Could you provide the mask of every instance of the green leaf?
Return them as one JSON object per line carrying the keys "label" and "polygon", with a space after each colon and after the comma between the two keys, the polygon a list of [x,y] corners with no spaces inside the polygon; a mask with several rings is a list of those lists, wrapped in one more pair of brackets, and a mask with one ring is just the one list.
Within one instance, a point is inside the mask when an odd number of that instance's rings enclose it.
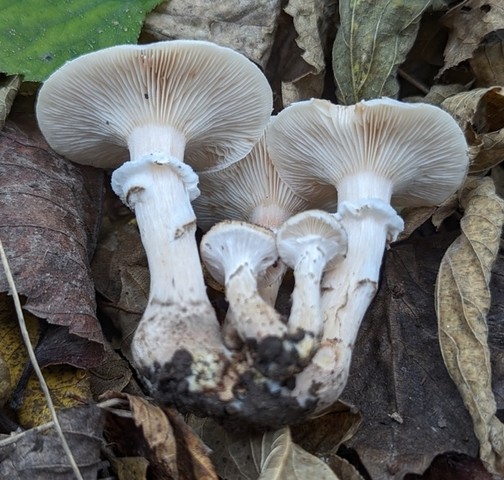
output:
{"label": "green leaf", "polygon": [[428,0],[341,0],[340,5],[341,24],[336,37],[333,49],[333,67],[337,90],[338,102],[345,104],[352,104],[364,99],[376,98],[381,96],[396,97],[399,89],[396,79],[397,68],[405,59],[415,40],[421,15],[432,1]]}
{"label": "green leaf", "polygon": [[0,0],[0,52],[0,72],[23,75],[25,81],[43,81],[55,70],[68,60],[92,51],[119,44],[136,43],[145,15],[158,4],[161,0],[67,0],[63,1],[17,0]]}

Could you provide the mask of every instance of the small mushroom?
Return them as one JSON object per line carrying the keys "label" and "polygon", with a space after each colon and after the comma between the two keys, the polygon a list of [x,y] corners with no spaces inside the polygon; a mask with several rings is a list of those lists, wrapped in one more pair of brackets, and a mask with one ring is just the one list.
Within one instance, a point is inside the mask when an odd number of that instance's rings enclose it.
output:
{"label": "small mushroom", "polygon": [[271,230],[244,222],[226,220],[216,224],[203,236],[200,246],[201,256],[209,273],[219,282],[224,285],[232,317],[242,338],[254,353],[256,365],[261,372],[269,377],[277,377],[284,361],[291,365],[295,363],[283,357],[295,353],[281,345],[286,333],[286,329],[276,309],[263,299],[259,293],[257,279],[264,271],[279,259],[274,235]]}
{"label": "small mushroom", "polygon": [[208,42],[179,40],[145,45],[126,45],[113,47],[82,56],[66,64],[50,76],[40,90],[37,105],[37,117],[41,129],[51,147],[74,162],[109,169],[117,168],[112,175],[112,185],[115,192],[135,213],[148,260],[151,280],[148,304],[132,342],[133,355],[137,366],[156,396],[167,402],[184,403],[184,395],[193,397],[207,392],[218,393],[219,383],[228,362],[229,353],[223,345],[215,313],[207,297],[195,238],[196,220],[191,201],[199,195],[197,172],[225,167],[246,155],[260,137],[271,115],[272,95],[268,82],[260,70],[241,54]]}
{"label": "small mushroom", "polygon": [[295,285],[292,297],[292,306],[289,316],[288,325],[290,334],[295,337],[299,335],[301,339],[298,349],[301,362],[308,363],[316,349],[322,335],[323,327],[323,316],[321,308],[321,281],[323,272],[335,268],[343,260],[347,247],[347,240],[346,233],[341,224],[333,215],[321,210],[310,210],[300,213],[288,219],[278,230],[276,238],[278,251],[282,260],[294,270]]}
{"label": "small mushroom", "polygon": [[[247,156],[225,168],[200,174],[200,188],[202,193],[193,203],[198,219],[198,225],[205,231],[216,223],[227,219],[241,221],[267,228],[275,232],[280,225],[292,215],[310,208],[335,206],[334,195],[329,198],[325,198],[312,192],[304,197],[297,195],[279,176],[268,155],[265,134]],[[263,353],[272,351],[258,346],[263,339],[267,339],[267,343],[271,345],[273,336],[279,336],[278,345],[284,345],[289,352],[296,347],[291,344],[294,337],[289,335],[288,327],[278,314],[268,316],[268,323],[258,317],[255,319],[256,331],[253,331],[252,325],[242,326],[233,315],[233,309],[230,307],[223,329],[225,342],[231,348],[239,349],[244,341],[252,345],[251,339],[257,340],[255,344]],[[278,261],[257,277],[259,294],[269,305],[274,306],[279,288],[286,269],[285,263]],[[260,364],[268,363],[256,356],[258,352],[253,352]],[[275,121],[275,117],[271,117],[270,124]],[[285,355],[278,350],[280,357]],[[285,342],[288,335],[291,339]],[[273,361],[269,353],[268,358]]]}
{"label": "small mushroom", "polygon": [[299,374],[294,392],[300,399],[318,397],[317,410],[323,409],[337,399],[346,382],[351,355],[360,323],[377,289],[381,262],[385,248],[403,228],[403,221],[391,206],[391,199],[399,206],[438,205],[461,187],[468,169],[468,154],[464,134],[450,115],[437,107],[425,104],[408,104],[385,98],[363,102],[350,106],[337,106],[325,100],[310,100],[291,105],[281,112],[267,134],[269,154],[281,177],[301,197],[314,188],[320,188],[326,196],[331,190],[338,198],[338,215],[347,233],[348,249],[346,258],[337,268],[327,272],[323,280],[324,331],[322,344],[310,365]]}

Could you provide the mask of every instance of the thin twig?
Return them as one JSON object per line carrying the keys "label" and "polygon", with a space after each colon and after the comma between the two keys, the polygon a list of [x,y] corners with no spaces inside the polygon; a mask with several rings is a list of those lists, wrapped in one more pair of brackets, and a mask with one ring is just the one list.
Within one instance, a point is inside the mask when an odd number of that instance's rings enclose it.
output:
{"label": "thin twig", "polygon": [[75,476],[79,480],[83,480],[82,476],[67,442],[58,419],[50,393],[42,373],[34,352],[26,325],[14,279],[12,275],[7,257],[4,250],[2,243],[0,239],[0,255],[2,263],[13,299],[21,333],[31,362],[38,379],[46,400],[48,408],[52,417],[55,429],[60,439],[61,443]]}
{"label": "thin twig", "polygon": [[419,90],[425,95],[429,93],[429,89],[425,84],[406,72],[400,68],[398,70],[398,75],[408,82],[414,86]]}

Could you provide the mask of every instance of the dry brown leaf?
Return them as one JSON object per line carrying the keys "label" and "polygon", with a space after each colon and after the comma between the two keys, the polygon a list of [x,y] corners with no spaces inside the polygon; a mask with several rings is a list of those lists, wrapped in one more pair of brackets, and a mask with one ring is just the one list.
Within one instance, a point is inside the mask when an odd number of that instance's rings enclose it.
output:
{"label": "dry brown leaf", "polygon": [[320,458],[336,454],[340,445],[352,437],[359,427],[362,421],[362,414],[354,407],[340,401],[332,406],[330,410],[317,417],[300,424],[291,427],[292,438],[294,442],[312,454]]}
{"label": "dry brown leaf", "polygon": [[346,460],[334,454],[327,457],[327,463],[335,474],[337,475],[337,477],[343,480],[365,480],[364,478],[352,464]]}
{"label": "dry brown leaf", "polygon": [[332,471],[323,461],[306,451],[293,441],[288,427],[275,431],[246,435],[234,433],[227,431],[211,419],[202,419],[195,417],[190,417],[190,424],[212,450],[211,457],[215,465],[220,478],[224,480],[269,480],[276,479],[303,480],[311,478],[337,480],[337,476]]}
{"label": "dry brown leaf", "polygon": [[185,424],[178,413],[169,409],[165,411],[142,397],[123,393],[109,392],[103,397],[122,399],[127,403],[128,408],[117,413],[110,412],[107,416],[107,438],[122,456],[143,456],[148,460],[150,473],[155,480],[217,480],[217,476],[208,457],[208,451],[190,428]]}
{"label": "dry brown leaf", "polygon": [[112,347],[121,349],[126,358],[132,361],[130,346],[133,335],[147,304],[149,288],[149,273],[145,251],[135,222],[120,220],[109,225],[100,238],[91,266],[96,289],[101,295],[99,302],[100,309],[110,318],[121,337],[117,339],[112,339]]}
{"label": "dry brown leaf", "polygon": [[440,74],[449,69],[470,58],[478,47],[486,35],[503,28],[504,22],[504,6],[501,0],[467,0],[460,3],[446,14],[444,24],[452,30],[445,49],[445,65],[440,72]]}
{"label": "dry brown leaf", "polygon": [[399,235],[397,241],[401,241],[406,239],[418,228],[428,220],[432,216],[435,211],[435,207],[413,207],[409,208],[404,208],[401,212],[401,217],[403,218],[405,226],[403,230]]}
{"label": "dry brown leaf", "polygon": [[496,35],[494,39],[488,40],[474,52],[473,56],[469,62],[474,75],[476,79],[475,86],[480,88],[500,85],[504,85],[504,41]]}
{"label": "dry brown leaf", "polygon": [[[311,98],[317,98],[321,96],[324,88],[325,60],[325,55],[329,49],[329,37],[334,38],[335,17],[337,16],[336,3],[326,0],[289,0],[284,9],[285,13],[292,18],[293,37],[298,48],[297,51],[292,51],[291,66],[287,71],[282,71],[281,93],[283,108],[294,102]],[[291,67],[297,63],[297,68]]]}
{"label": "dry brown leaf", "polygon": [[272,47],[277,18],[280,12],[280,0],[241,0],[237,2],[210,1],[206,0],[193,1],[189,3],[185,0],[171,0],[163,3],[147,16],[144,25],[144,31],[156,40],[177,39],[189,39],[208,40],[237,50],[264,68],[268,60]]}
{"label": "dry brown leaf", "polygon": [[442,102],[441,107],[451,114],[465,133],[467,142],[471,148],[472,163],[470,167],[470,173],[486,171],[504,160],[504,87],[494,87],[482,89],[476,89],[460,93],[448,98]]}
{"label": "dry brown leaf", "polygon": [[[31,430],[22,433],[15,442],[0,447],[0,479],[17,480],[34,479],[41,480],[67,480],[74,477],[59,437],[54,430],[39,432]],[[95,405],[88,405],[61,410],[57,414],[64,434],[84,480],[96,480],[99,470],[104,467],[100,459],[100,448],[102,444],[103,418],[102,411]],[[0,441],[10,438],[5,435],[0,435]]]}
{"label": "dry brown leaf", "polygon": [[1,80],[0,81],[0,131],[4,128],[6,120],[11,108],[13,102],[22,83],[22,78],[17,75],[9,76]]}
{"label": "dry brown leaf", "polygon": [[286,427],[276,431],[265,433],[256,445],[256,449],[261,451],[261,459],[260,464],[261,468],[258,480],[271,480],[278,479],[301,480],[312,478],[323,480],[338,480],[338,478],[328,465],[318,458],[310,454],[294,443],[291,436],[289,428]]}
{"label": "dry brown leaf", "polygon": [[217,480],[218,477],[212,462],[209,457],[210,451],[207,447],[195,433],[193,429],[185,422],[181,414],[172,408],[166,408],[165,411],[169,419],[173,429],[177,443],[177,464],[180,479],[195,480]]}
{"label": "dry brown leaf", "polygon": [[480,457],[490,471],[504,475],[504,426],[496,416],[496,405],[491,383],[490,353],[487,341],[488,331],[486,316],[490,307],[490,294],[489,285],[492,266],[495,260],[500,244],[500,237],[504,219],[504,201],[497,196],[491,179],[485,178],[468,182],[461,194],[461,201],[466,210],[461,222],[462,234],[447,251],[441,264],[436,285],[436,307],[439,323],[440,342],[444,360],[448,370],[458,388],[474,423],[474,431],[480,443]]}
{"label": "dry brown leaf", "polygon": [[458,451],[474,457],[478,450],[477,440],[472,430],[472,423],[458,392],[445,367],[439,347],[434,301],[434,284],[442,256],[458,234],[458,230],[445,229],[441,232],[427,235],[415,234],[404,241],[394,244],[385,254],[380,288],[362,323],[353,354],[349,379],[341,398],[356,406],[363,415],[363,422],[352,438],[345,442],[345,447],[355,452],[373,480],[401,480],[407,474],[422,474],[436,456],[447,451]]}
{"label": "dry brown leaf", "polygon": [[133,373],[130,364],[120,355],[108,345],[106,345],[103,363],[89,370],[90,375],[91,389],[94,398],[97,398],[108,391],[115,391],[120,392],[128,386],[128,393],[133,393],[131,389],[134,388],[140,393],[140,389],[133,378]]}
{"label": "dry brown leaf", "polygon": [[[50,323],[67,326],[71,333],[99,344],[103,342],[101,327],[96,317],[95,291],[90,274],[89,262],[95,247],[100,220],[103,191],[103,173],[96,169],[74,165],[51,151],[38,129],[33,115],[19,114],[9,116],[6,127],[0,134],[0,203],[2,214],[0,233],[19,294],[26,296],[25,309]],[[0,269],[0,291],[7,291],[7,285],[4,273]],[[98,355],[95,364],[102,359]]]}
{"label": "dry brown leaf", "polygon": [[321,96],[324,85],[325,62],[324,58],[323,39],[321,39],[320,25],[325,21],[324,2],[316,0],[289,0],[284,10],[288,15],[292,16],[294,28],[298,35],[295,42],[302,52],[301,57],[310,67],[310,71],[291,82],[282,82],[282,101],[284,107],[297,101]]}

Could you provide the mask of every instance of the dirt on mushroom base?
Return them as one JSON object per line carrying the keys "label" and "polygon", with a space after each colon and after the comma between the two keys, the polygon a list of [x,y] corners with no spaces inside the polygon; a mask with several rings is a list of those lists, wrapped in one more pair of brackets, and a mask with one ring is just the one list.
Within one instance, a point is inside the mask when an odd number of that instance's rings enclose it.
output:
{"label": "dirt on mushroom base", "polygon": [[[315,411],[317,403],[315,395],[303,405],[290,393],[295,385],[295,378],[292,376],[281,384],[265,378],[249,366],[244,357],[239,361],[235,358],[233,362],[227,361],[222,377],[215,382],[215,387],[196,390],[190,387],[193,374],[193,357],[189,351],[181,349],[174,354],[171,361],[161,365],[157,364],[151,369],[143,369],[140,373],[149,380],[151,390],[156,401],[163,405],[174,406],[184,413],[192,413],[198,416],[211,416],[228,429],[235,431],[242,431],[274,429],[287,425],[298,424],[305,420]],[[313,383],[312,388],[315,393],[317,386]]]}

